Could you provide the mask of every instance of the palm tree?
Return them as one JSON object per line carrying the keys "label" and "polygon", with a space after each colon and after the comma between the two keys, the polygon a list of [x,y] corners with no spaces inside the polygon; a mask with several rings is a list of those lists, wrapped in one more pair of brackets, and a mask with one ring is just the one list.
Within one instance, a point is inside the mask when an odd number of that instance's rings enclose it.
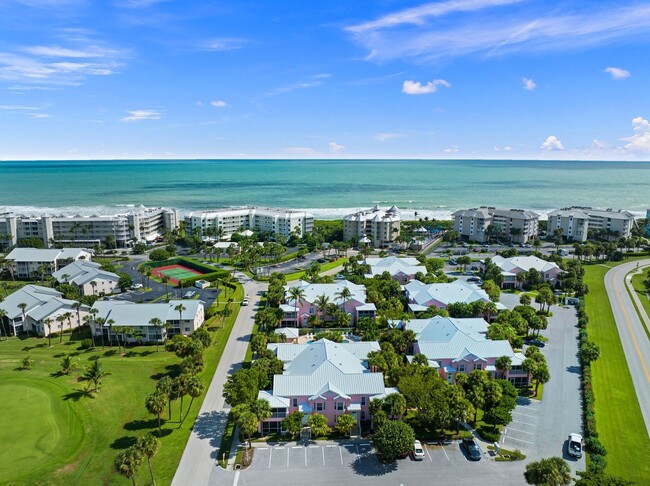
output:
{"label": "palm tree", "polygon": [[136,486],[135,476],[142,464],[143,458],[143,453],[133,445],[119,454],[115,457],[114,465],[118,473],[124,477],[132,479],[133,485]]}
{"label": "palm tree", "polygon": [[65,355],[61,361],[60,363],[61,369],[60,371],[62,374],[69,375],[69,373],[75,369],[76,369],[76,365],[73,361],[71,356],[69,355]]}
{"label": "palm tree", "polygon": [[179,312],[179,332],[182,328],[182,312],[186,310],[186,307],[181,303],[180,303],[174,307],[174,310]]}
{"label": "palm tree", "polygon": [[156,340],[157,352],[159,351],[159,337],[158,330],[162,328],[163,327],[163,323],[160,318],[155,317],[157,318],[152,318],[149,322],[149,324],[153,326],[155,330],[155,336]]}
{"label": "palm tree", "polygon": [[69,341],[73,340],[72,339],[72,324],[71,320],[73,316],[74,315],[70,312],[67,312],[63,314],[68,323],[71,333],[71,335]]}
{"label": "palm tree", "polygon": [[344,304],[343,306],[343,310],[345,311],[345,307],[352,296],[352,293],[348,287],[346,286],[347,287],[343,287],[340,291],[335,294],[338,299],[342,300]]}
{"label": "palm tree", "polygon": [[17,307],[21,310],[22,315],[23,331],[25,328],[26,314],[25,309],[26,311],[27,304],[25,303],[19,303]]}
{"label": "palm tree", "polygon": [[301,305],[304,303],[306,295],[304,290],[299,287],[291,287],[288,291],[288,298],[294,302],[294,306],[296,314],[296,327],[300,326],[299,325],[298,306],[298,301]]}
{"label": "palm tree", "polygon": [[96,295],[96,288],[98,284],[97,283],[95,280],[92,280],[90,283],[91,286],[93,290],[93,295]]}
{"label": "palm tree", "polygon": [[166,292],[165,295],[166,299],[168,299],[168,283],[170,279],[167,275],[163,275],[161,279],[161,280],[165,285]]}
{"label": "palm tree", "polygon": [[187,394],[190,395],[191,399],[190,403],[188,407],[188,414],[191,407],[194,399],[200,397],[205,390],[205,386],[202,380],[197,376],[193,376],[188,380],[187,387]]}
{"label": "palm tree", "polygon": [[319,296],[315,299],[314,303],[317,307],[319,313],[321,313],[321,323],[324,319],[325,311],[329,303],[329,297],[324,294]]}
{"label": "palm tree", "polygon": [[60,314],[55,318],[57,322],[59,322],[60,343],[61,344],[62,343],[63,331],[63,323],[65,320],[66,319],[65,314]]}
{"label": "palm tree", "polygon": [[51,327],[53,320],[52,318],[48,317],[43,320],[43,324],[48,328],[48,347],[51,347]]}
{"label": "palm tree", "polygon": [[100,317],[94,319],[95,324],[99,327],[102,345],[102,351],[104,348],[104,335],[103,328],[104,330],[105,319]]}
{"label": "palm tree", "polygon": [[151,458],[156,455],[160,447],[160,440],[151,434],[138,438],[135,446],[147,459],[149,469],[152,480],[153,486],[156,486],[156,484],[151,465]]}
{"label": "palm tree", "polygon": [[169,398],[166,394],[161,391],[156,391],[147,397],[145,401],[145,405],[149,413],[157,416],[158,421],[159,435],[162,436],[161,425],[161,415],[163,411],[167,408]]}
{"label": "palm tree", "polygon": [[94,391],[97,392],[101,383],[102,379],[111,374],[110,372],[103,371],[99,362],[101,360],[97,359],[92,364],[86,371],[83,376],[84,380],[92,382],[94,386]]}
{"label": "palm tree", "polygon": [[184,396],[188,394],[188,384],[191,377],[185,374],[181,374],[176,378],[174,380],[174,387],[175,395],[180,398],[180,411],[179,420],[182,424],[182,414],[183,400]]}
{"label": "palm tree", "polygon": [[112,340],[113,336],[112,332],[113,324],[115,324],[115,321],[112,319],[108,319],[106,322],[107,326],[108,324],[109,331],[108,335],[109,339],[109,344],[111,348],[113,347]]}
{"label": "palm tree", "polygon": [[511,358],[508,356],[500,356],[496,361],[495,365],[496,369],[500,370],[502,373],[501,378],[505,378],[506,374],[511,368]]}
{"label": "palm tree", "polygon": [[81,326],[80,310],[82,307],[84,305],[79,302],[75,302],[70,306],[76,311],[77,317],[77,321],[78,327],[82,327]]}
{"label": "palm tree", "polygon": [[8,338],[5,329],[4,322],[4,318],[5,318],[7,314],[5,310],[0,308],[0,336],[4,337],[6,341]]}
{"label": "palm tree", "polygon": [[169,416],[169,420],[171,420],[171,402],[174,392],[174,382],[169,376],[165,376],[160,379],[156,385],[156,392],[164,394],[167,398]]}

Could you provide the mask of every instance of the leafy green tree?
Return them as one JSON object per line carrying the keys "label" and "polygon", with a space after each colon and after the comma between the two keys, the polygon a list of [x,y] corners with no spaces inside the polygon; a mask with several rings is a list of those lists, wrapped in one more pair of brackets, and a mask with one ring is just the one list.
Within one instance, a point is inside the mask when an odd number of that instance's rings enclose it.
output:
{"label": "leafy green tree", "polygon": [[199,377],[195,375],[190,377],[187,384],[187,394],[192,398],[188,407],[188,412],[191,407],[195,398],[197,398],[201,396],[205,389],[204,381]]}
{"label": "leafy green tree", "polygon": [[156,391],[145,399],[145,406],[150,414],[157,416],[158,423],[159,435],[162,436],[161,423],[161,415],[167,407],[169,400],[169,396],[164,393],[160,391]]}
{"label": "leafy green tree", "polygon": [[82,377],[86,381],[88,381],[92,383],[94,387],[94,392],[98,392],[98,391],[103,379],[111,374],[111,373],[103,370],[100,363],[100,359],[96,359],[91,365],[85,372]]}
{"label": "leafy green tree", "polygon": [[237,418],[235,420],[238,427],[242,435],[247,438],[250,446],[251,437],[258,429],[259,421],[257,416],[249,410],[238,414]]}
{"label": "leafy green tree", "polygon": [[509,424],[512,420],[512,415],[510,411],[506,408],[501,406],[497,406],[488,410],[483,417],[484,422],[495,427],[500,425],[505,426]]}
{"label": "leafy green tree", "polygon": [[134,446],[132,446],[117,455],[114,461],[114,467],[120,475],[132,480],[134,486],[136,486],[135,476],[140,468],[144,457],[142,452]]}
{"label": "leafy green tree", "polygon": [[394,419],[402,417],[406,412],[406,400],[402,394],[398,393],[391,393],[384,398],[383,403],[383,409],[390,418]]}
{"label": "leafy green tree", "polygon": [[415,437],[413,429],[406,423],[399,421],[388,421],[380,428],[375,433],[373,440],[379,459],[385,462],[390,462],[399,456],[406,454],[412,450],[414,445]]}
{"label": "leafy green tree", "polygon": [[497,370],[501,371],[501,377],[504,378],[509,370],[511,369],[511,358],[508,356],[500,356],[496,361],[495,366]]}
{"label": "leafy green tree", "polygon": [[498,302],[500,297],[500,289],[498,285],[494,281],[490,280],[485,280],[482,285],[482,289],[486,292],[489,298],[493,302]]}
{"label": "leafy green tree", "polygon": [[297,436],[300,432],[302,428],[303,413],[299,411],[295,411],[290,414],[282,421],[282,425],[284,429],[288,431],[292,436]]}
{"label": "leafy green tree", "polygon": [[161,261],[169,259],[171,255],[170,254],[167,250],[161,248],[157,248],[159,249],[152,250],[149,255],[150,260],[153,261]]}
{"label": "leafy green tree", "polygon": [[530,305],[532,301],[531,296],[525,293],[523,294],[522,294],[519,300],[520,304],[526,306],[530,306]]}
{"label": "leafy green tree", "polygon": [[467,422],[474,412],[474,408],[469,400],[465,397],[465,393],[463,389],[460,385],[449,386],[447,395],[449,411],[449,417],[455,424],[456,432],[458,433],[461,423]]}
{"label": "leafy green tree", "polygon": [[338,416],[336,426],[337,430],[342,434],[346,436],[349,436],[354,428],[357,427],[357,421],[355,417],[348,413]]}
{"label": "leafy green tree", "polygon": [[535,486],[564,486],[571,484],[571,478],[570,469],[567,463],[560,457],[551,457],[527,464],[524,474],[526,483]]}
{"label": "leafy green tree", "polygon": [[266,348],[268,342],[268,338],[266,334],[262,333],[257,333],[252,336],[250,343],[251,348],[254,353],[257,353]]}
{"label": "leafy green tree", "polygon": [[268,401],[264,399],[257,399],[250,407],[251,412],[255,414],[259,421],[263,421],[267,420],[272,417],[272,410]]}
{"label": "leafy green tree", "polygon": [[330,433],[331,430],[327,423],[327,418],[321,414],[315,413],[310,415],[308,421],[308,426],[310,427],[312,436],[312,438],[323,437]]}
{"label": "leafy green tree", "polygon": [[156,455],[160,448],[160,440],[156,437],[151,434],[147,434],[146,436],[139,437],[136,442],[135,447],[140,451],[141,455],[147,458],[148,467],[152,481],[153,486],[156,486],[156,484],[151,464],[151,459]]}

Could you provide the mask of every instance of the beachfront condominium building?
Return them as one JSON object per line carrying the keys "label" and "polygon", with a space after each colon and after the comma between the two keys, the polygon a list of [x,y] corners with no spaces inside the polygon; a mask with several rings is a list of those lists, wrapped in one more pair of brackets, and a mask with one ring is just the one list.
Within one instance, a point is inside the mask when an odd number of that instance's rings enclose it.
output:
{"label": "beachfront condominium building", "polygon": [[356,212],[345,216],[343,220],[344,225],[343,234],[345,242],[353,240],[359,245],[370,244],[375,248],[386,248],[396,241],[400,234],[400,226],[401,220],[399,210],[395,205],[387,210],[380,209],[377,205],[372,208]]}
{"label": "beachfront condominium building", "polygon": [[488,241],[491,237],[508,239],[516,243],[524,243],[536,237],[538,233],[539,214],[531,211],[516,209],[499,209],[492,207],[481,207],[453,212],[454,222],[454,229],[462,238],[481,243]]}
{"label": "beachfront condominium building", "polygon": [[[186,231],[193,232],[196,228],[201,229],[203,236],[213,236],[223,239],[229,239],[232,234],[243,230],[256,230],[278,234],[289,239],[293,233],[301,237],[307,234],[311,234],[313,230],[314,218],[309,212],[295,210],[252,207],[244,207],[242,208],[229,208],[192,212],[185,216]],[[220,230],[220,234],[213,233],[215,229]]]}
{"label": "beachfront condominium building", "polygon": [[563,237],[574,241],[585,242],[591,235],[602,238],[621,237],[629,238],[634,222],[634,215],[626,210],[603,209],[596,209],[589,207],[571,207],[552,211],[548,216],[548,233],[552,234],[557,230],[561,230]]}
{"label": "beachfront condominium building", "polygon": [[153,242],[165,232],[177,229],[179,217],[177,210],[164,208],[139,208],[127,213],[105,216],[85,216],[77,215],[73,216],[55,215],[28,216],[11,213],[0,213],[0,246],[12,246],[27,238],[39,238],[47,248],[59,245],[91,247],[100,244],[122,248],[128,247],[135,241]]}

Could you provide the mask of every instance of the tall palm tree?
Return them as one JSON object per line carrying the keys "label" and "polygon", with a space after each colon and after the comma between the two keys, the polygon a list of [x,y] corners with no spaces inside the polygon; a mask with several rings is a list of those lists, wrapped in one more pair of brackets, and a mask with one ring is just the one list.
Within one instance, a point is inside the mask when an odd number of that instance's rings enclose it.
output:
{"label": "tall palm tree", "polygon": [[[92,321],[96,323],[96,315],[98,314],[99,310],[96,308],[91,308],[87,317],[90,316]],[[88,321],[89,328],[91,332],[91,338],[93,343],[93,347],[95,347],[96,343],[95,342],[95,335],[93,327],[90,326],[90,321]]]}
{"label": "tall palm tree", "polygon": [[299,327],[298,304],[299,303],[302,305],[304,303],[306,296],[305,292],[302,288],[296,287],[291,287],[288,291],[288,296],[289,300],[294,302],[294,306],[296,314],[296,327]]}
{"label": "tall palm tree", "polygon": [[17,307],[21,310],[22,315],[23,331],[25,328],[26,314],[25,309],[26,311],[27,304],[25,303],[19,303]]}
{"label": "tall palm tree", "polygon": [[75,302],[70,306],[76,311],[77,317],[77,323],[78,327],[82,327],[81,326],[80,310],[82,307],[84,305],[79,302]]}
{"label": "tall palm tree", "polygon": [[204,390],[205,390],[205,386],[202,380],[197,376],[193,376],[188,380],[187,387],[187,394],[190,395],[191,399],[190,403],[188,407],[188,413],[191,408],[194,399],[200,397]]}
{"label": "tall palm tree", "polygon": [[115,324],[115,321],[112,319],[108,319],[106,322],[107,326],[108,324],[109,331],[108,336],[109,340],[109,344],[112,349],[113,346],[112,342],[113,338],[113,334],[112,330],[113,328],[113,324]]}
{"label": "tall palm tree", "polygon": [[167,299],[169,298],[168,291],[168,283],[170,279],[169,276],[165,275],[163,275],[161,279],[161,280],[165,285],[165,298]]}
{"label": "tall palm tree", "polygon": [[157,350],[158,353],[159,349],[159,335],[158,331],[163,327],[163,323],[162,320],[156,317],[157,318],[152,318],[149,322],[149,324],[153,326],[155,330],[155,335]]}
{"label": "tall palm tree", "polygon": [[97,327],[99,328],[100,332],[101,339],[102,345],[102,349],[103,351],[105,345],[104,342],[104,329],[105,319],[100,317],[94,318],[94,320]]}
{"label": "tall palm tree", "polygon": [[134,446],[131,446],[116,456],[114,463],[114,465],[118,473],[123,476],[132,480],[133,486],[136,486],[135,476],[142,464],[144,456],[142,452]]}
{"label": "tall palm tree", "polygon": [[335,294],[337,298],[343,302],[344,311],[347,304],[349,300],[352,296],[352,293],[348,287],[346,286],[347,287],[342,287],[340,291]]}
{"label": "tall palm tree", "polygon": [[5,331],[4,320],[7,314],[5,310],[4,309],[0,309],[0,336],[4,337],[6,341],[8,338]]}
{"label": "tall palm tree", "polygon": [[174,310],[179,312],[179,333],[182,328],[182,312],[186,310],[186,307],[181,303],[180,303],[174,307]]}
{"label": "tall palm tree", "polygon": [[55,318],[57,322],[59,322],[60,343],[61,344],[62,343],[63,331],[63,323],[65,320],[66,319],[65,314],[60,314]]}
{"label": "tall palm tree", "polygon": [[146,398],[145,402],[145,406],[151,415],[156,415],[158,420],[159,436],[162,436],[161,423],[161,415],[167,407],[169,399],[168,395],[162,392],[157,390]]}
{"label": "tall palm tree", "polygon": [[145,436],[137,438],[136,447],[147,459],[149,469],[152,480],[153,486],[156,486],[156,484],[151,465],[151,460],[156,454],[160,448],[160,440],[156,437],[151,434],[148,434]]}
{"label": "tall palm tree", "polygon": [[92,280],[90,283],[91,286],[93,290],[93,295],[96,295],[96,288],[98,284],[97,283],[95,280]]}
{"label": "tall palm tree", "polygon": [[48,328],[48,347],[51,347],[51,328],[53,320],[52,318],[48,317],[43,320],[43,324]]}
{"label": "tall palm tree", "polygon": [[73,314],[70,312],[65,312],[64,315],[68,323],[71,333],[69,340],[70,342],[72,339],[72,320]]}
{"label": "tall palm tree", "polygon": [[326,310],[329,303],[329,298],[326,294],[322,294],[315,299],[314,303],[317,307],[318,311],[321,315],[321,323],[323,322],[325,314],[325,310]]}

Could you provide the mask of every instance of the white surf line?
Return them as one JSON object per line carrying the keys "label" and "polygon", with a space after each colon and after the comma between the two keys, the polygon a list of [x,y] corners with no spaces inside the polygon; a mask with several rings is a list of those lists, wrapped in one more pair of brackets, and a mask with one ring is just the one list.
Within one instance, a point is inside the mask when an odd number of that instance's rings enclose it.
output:
{"label": "white surf line", "polygon": [[537,433],[535,432],[529,432],[517,429],[510,427],[510,431],[511,430],[522,433],[530,435],[537,435]]}
{"label": "white surf line", "polygon": [[237,486],[239,478],[240,472],[241,471],[236,471],[233,483],[233,486]]}

